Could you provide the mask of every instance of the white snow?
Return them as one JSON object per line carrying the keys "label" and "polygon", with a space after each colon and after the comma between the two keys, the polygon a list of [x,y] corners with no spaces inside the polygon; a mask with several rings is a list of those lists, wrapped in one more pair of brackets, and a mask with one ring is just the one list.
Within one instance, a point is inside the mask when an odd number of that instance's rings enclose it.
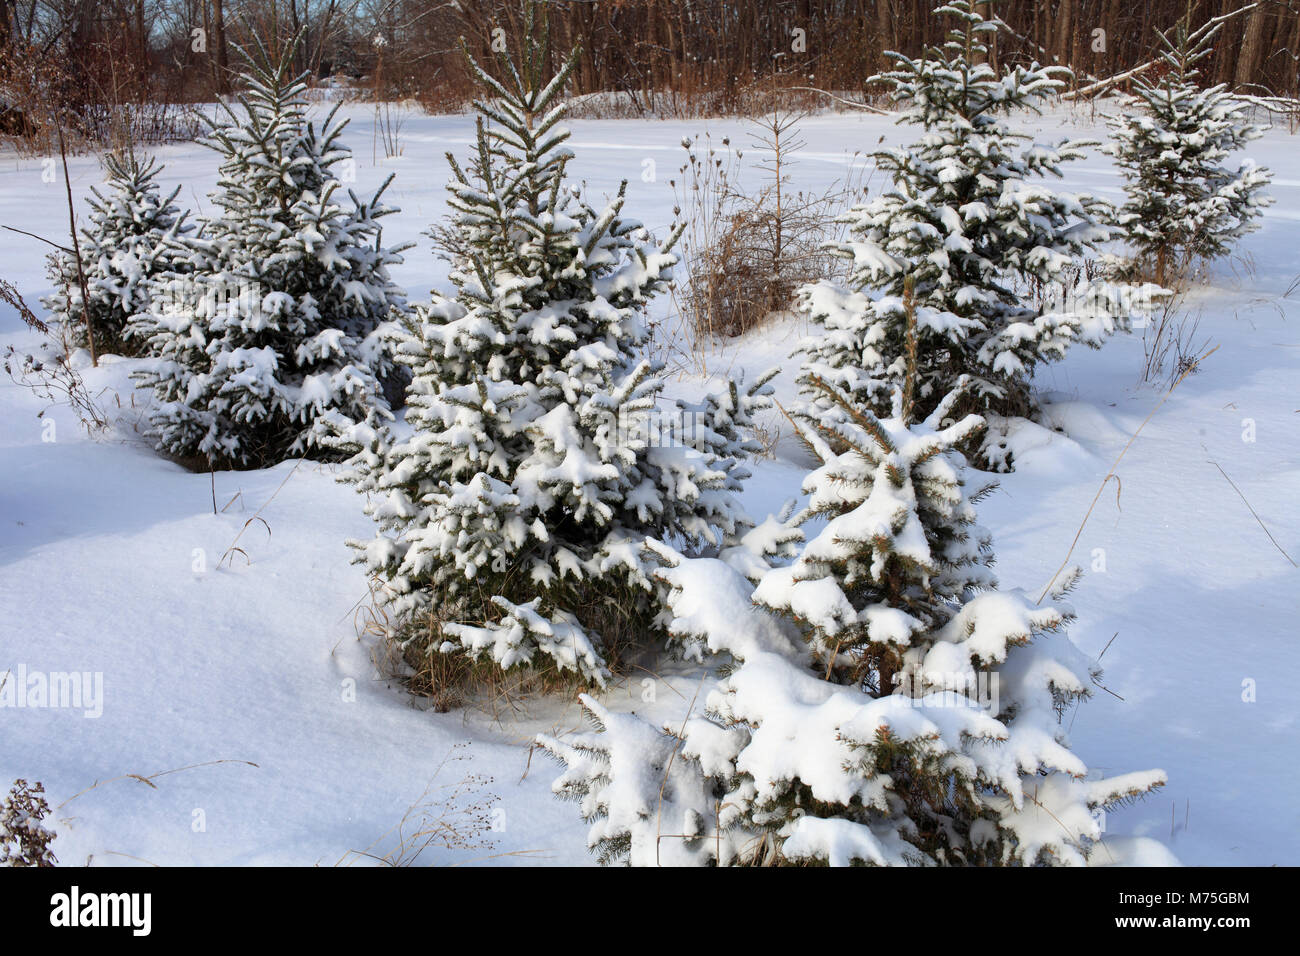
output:
{"label": "white snow", "polygon": [[[356,637],[368,586],[344,541],[374,535],[358,496],[312,462],[244,473],[192,474],[157,457],[140,437],[143,409],[127,378],[133,362],[103,361],[85,380],[117,422],[111,435],[89,441],[67,407],[52,408],[0,375],[0,672],[103,674],[103,716],[88,719],[83,708],[0,707],[0,783],[41,780],[49,794],[60,862],[108,864],[330,864],[385,837],[412,804],[471,772],[489,775],[499,813],[493,864],[588,863],[586,826],[572,807],[551,797],[554,767],[532,759],[528,743],[539,730],[563,737],[581,725],[577,702],[553,698],[437,715],[413,705],[397,684],[377,677],[372,640]],[[1073,641],[1102,661],[1106,689],[1065,719],[1073,748],[1101,773],[1159,765],[1169,782],[1156,796],[1108,815],[1099,853],[1112,863],[1171,862],[1159,839],[1186,865],[1300,863],[1300,830],[1291,825],[1297,765],[1300,574],[1278,548],[1300,561],[1300,289],[1300,171],[1295,137],[1275,128],[1245,152],[1276,175],[1261,231],[1243,238],[1238,259],[1218,264],[1184,304],[1220,349],[1155,413],[1098,502],[1072,556],[1087,572],[1074,594]],[[1062,560],[1110,465],[1165,390],[1140,384],[1141,331],[1040,369],[1035,384],[1048,393],[1051,428],[1014,423],[1008,436],[1018,467],[980,507],[980,524],[993,532],[1002,580],[1046,584]],[[571,121],[572,172],[599,198],[629,179],[626,212],[662,235],[673,207],[667,158],[706,121]],[[417,241],[393,276],[416,299],[450,284],[420,233],[445,213],[446,149],[463,156],[474,134],[470,116],[409,116],[404,127],[402,167],[386,198],[403,211],[384,220],[386,244]],[[853,152],[906,137],[887,117],[825,114],[807,119],[794,176],[798,188],[817,190],[843,174]],[[610,683],[602,704],[674,726],[704,709],[697,666],[669,664]],[[43,183],[41,160],[0,153],[0,222],[61,240],[63,183]],[[709,354],[709,368],[756,371],[781,363],[776,396],[787,408],[795,390],[790,348],[805,331],[789,318]],[[754,462],[745,502],[758,519],[797,493],[808,458],[786,429],[775,459]],[[163,147],[161,185],[202,214],[216,179],[215,156],[196,145]],[[34,305],[50,291],[40,242],[0,231],[0,271]],[[894,855],[897,848],[825,828],[800,832],[795,846],[815,856]],[[345,104],[361,193],[376,188],[390,170],[370,165],[373,110]],[[1112,161],[1096,152],[1068,165],[1064,189],[1122,198]],[[1107,135],[1082,109],[1034,120],[1043,141]],[[8,307],[0,307],[0,342],[33,353],[40,343]],[[1027,840],[1045,826],[1055,776],[1023,811]],[[68,160],[79,203],[101,176],[93,156]],[[421,862],[485,859],[487,850],[436,850]],[[745,140],[742,122],[708,121],[716,139]],[[690,375],[669,384],[670,397],[696,397],[702,382]],[[870,621],[902,642],[906,621]],[[659,160],[658,179],[643,180],[644,159]],[[810,720],[833,702],[808,699]],[[190,767],[144,783],[130,777]],[[1100,825],[1092,818],[1066,821],[1081,830]]]}

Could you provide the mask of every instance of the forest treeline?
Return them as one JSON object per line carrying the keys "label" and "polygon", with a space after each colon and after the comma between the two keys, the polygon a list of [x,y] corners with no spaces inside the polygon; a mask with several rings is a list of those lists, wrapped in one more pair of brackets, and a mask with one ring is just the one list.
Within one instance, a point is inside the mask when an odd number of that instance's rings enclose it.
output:
{"label": "forest treeline", "polygon": [[[22,133],[25,112],[61,105],[83,116],[106,104],[197,102],[229,91],[240,58],[233,50],[253,33],[274,39],[303,34],[297,67],[310,72],[315,83],[340,83],[384,99],[413,98],[432,110],[464,107],[473,88],[458,48],[460,37],[484,61],[520,37],[519,3],[510,0],[0,0],[0,133]],[[548,6],[553,51],[581,45],[572,93],[614,92],[623,110],[683,114],[744,112],[753,101],[749,94],[770,84],[860,96],[866,78],[888,67],[886,50],[914,56],[943,37],[928,0],[554,0]],[[1254,94],[1294,97],[1300,92],[1300,0],[1146,0],[1020,0],[995,4],[1007,27],[988,54],[996,61],[1062,63],[1074,68],[1079,86],[1150,64],[1162,30],[1189,13],[1194,26],[1229,13],[1202,77]]]}

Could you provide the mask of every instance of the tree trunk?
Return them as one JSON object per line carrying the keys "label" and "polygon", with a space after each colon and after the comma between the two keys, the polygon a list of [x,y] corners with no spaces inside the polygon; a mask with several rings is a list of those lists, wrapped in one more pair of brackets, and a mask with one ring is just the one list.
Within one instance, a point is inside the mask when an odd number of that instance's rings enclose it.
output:
{"label": "tree trunk", "polygon": [[15,35],[12,28],[13,16],[13,0],[0,0],[0,51],[8,48]]}
{"label": "tree trunk", "polygon": [[1242,44],[1238,53],[1235,76],[1235,86],[1240,87],[1259,81],[1265,21],[1267,15],[1265,5],[1262,3],[1249,13],[1244,32]]}
{"label": "tree trunk", "polygon": [[141,103],[147,102],[149,95],[149,76],[148,36],[145,26],[145,19],[144,0],[136,0],[135,9],[135,28],[138,45],[137,55],[138,59],[139,81],[138,98]]}
{"label": "tree trunk", "polygon": [[893,48],[891,29],[894,21],[890,0],[876,0],[877,23],[876,28],[878,56],[876,66],[879,70],[883,57],[879,56],[879,52]]}
{"label": "tree trunk", "polygon": [[[1282,59],[1284,63],[1288,62],[1295,63],[1296,58],[1300,58],[1300,9],[1291,9],[1289,15],[1292,20],[1292,32],[1289,47],[1290,57]],[[1286,70],[1285,77],[1280,92],[1293,97],[1300,93],[1300,71],[1293,67]]]}
{"label": "tree trunk", "polygon": [[1058,63],[1069,64],[1071,60],[1073,33],[1073,0],[1062,0],[1057,15],[1057,24],[1054,41],[1051,51]]}
{"label": "tree trunk", "polygon": [[220,95],[230,92],[228,69],[228,61],[223,4],[223,0],[213,0],[213,40],[215,47],[217,85],[216,92]]}

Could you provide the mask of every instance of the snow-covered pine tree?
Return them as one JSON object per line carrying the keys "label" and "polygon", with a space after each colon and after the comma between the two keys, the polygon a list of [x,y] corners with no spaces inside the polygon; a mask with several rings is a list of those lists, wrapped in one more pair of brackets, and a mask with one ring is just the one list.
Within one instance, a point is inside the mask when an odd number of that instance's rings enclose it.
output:
{"label": "snow-covered pine tree", "polygon": [[906,363],[904,284],[911,281],[920,320],[917,332],[917,405],[927,415],[963,373],[971,377],[964,408],[1023,416],[1030,408],[1029,379],[1037,363],[1059,359],[1076,341],[1095,346],[1128,321],[1125,290],[1088,282],[1077,288],[1079,256],[1111,233],[1103,224],[1110,207],[1100,198],[1054,192],[1043,179],[1060,176],[1062,164],[1083,155],[1084,140],[1045,145],[1012,128],[1008,115],[1017,110],[1036,111],[1066,83],[1068,68],[1018,65],[998,71],[989,62],[987,41],[1003,24],[981,14],[969,0],[953,0],[934,11],[957,21],[945,44],[914,59],[890,52],[899,66],[875,79],[892,86],[892,97],[903,109],[898,122],[920,128],[920,138],[909,146],[876,152],[877,167],[889,173],[893,183],[882,195],[846,213],[849,238],[831,248],[849,264],[849,283],[820,282],[801,289],[800,304],[817,328],[800,350],[832,370],[831,379],[883,415],[888,412],[891,390],[903,380]]}
{"label": "snow-covered pine tree", "polygon": [[661,611],[642,547],[647,534],[672,540],[684,548],[724,547],[750,526],[734,497],[747,473],[739,462],[752,447],[740,434],[755,412],[769,405],[767,376],[690,405],[663,399],[659,364],[645,357],[647,300],[664,288],[676,259],[671,250],[679,229],[657,248],[643,225],[622,215],[624,189],[598,212],[566,178],[570,160],[561,97],[578,57],[576,50],[549,76],[544,24],[529,3],[524,10],[525,37],[518,60],[503,51],[498,79],[465,54],[484,95],[477,103],[477,150],[467,170],[450,154],[453,222],[442,244],[453,251],[453,295],[416,308],[410,335],[398,348],[397,359],[412,369],[406,421],[414,431],[400,441],[386,428],[359,427],[340,439],[359,447],[351,474],[381,532],[370,542],[352,542],[369,572],[383,582],[379,594],[417,672],[427,668],[430,654],[463,652],[499,667],[568,672],[600,684],[619,646],[657,636]]}
{"label": "snow-covered pine tree", "polygon": [[1263,134],[1266,128],[1249,122],[1247,104],[1231,95],[1224,84],[1200,88],[1196,64],[1212,52],[1212,40],[1223,25],[1221,17],[1192,32],[1185,18],[1172,31],[1160,33],[1162,47],[1153,77],[1141,76],[1134,78],[1132,95],[1124,101],[1125,112],[1107,118],[1115,141],[1107,148],[1126,175],[1126,200],[1115,219],[1146,262],[1153,264],[1155,281],[1163,285],[1168,277],[1180,274],[1196,259],[1207,260],[1227,255],[1236,239],[1258,228],[1257,218],[1273,200],[1263,194],[1272,174],[1248,160],[1232,170],[1223,164],[1229,155]]}
{"label": "snow-covered pine tree", "polygon": [[591,826],[588,843],[606,861],[741,864],[1016,865],[1105,863],[1138,850],[1149,861],[1170,859],[1159,845],[1104,842],[1098,811],[1144,794],[1165,782],[1161,770],[1101,778],[1070,750],[1059,720],[1063,710],[1087,697],[1099,671],[1064,634],[1069,608],[1039,605],[1021,592],[995,590],[989,535],[975,524],[975,494],[965,487],[965,464],[954,447],[983,424],[975,414],[949,424],[961,392],[950,392],[921,423],[910,420],[911,397],[896,390],[890,416],[881,419],[838,387],[813,376],[809,381],[828,398],[825,413],[800,412],[795,421],[823,462],[803,483],[809,501],[792,526],[825,522],[788,565],[773,567],[753,589],[733,561],[686,558],[659,544],[672,611],[671,634],[722,656],[729,672],[708,696],[706,714],[660,730],[633,714],[611,714],[591,699],[582,702],[603,732],[538,741],[567,768],[554,785],[557,794],[578,799]]}
{"label": "snow-covered pine tree", "polygon": [[83,304],[77,264],[71,251],[60,251],[49,256],[49,274],[56,291],[41,302],[65,329],[67,341],[74,347],[88,346],[87,321],[91,323],[98,351],[131,356],[141,353],[143,341],[131,334],[130,318],[148,310],[150,282],[158,275],[185,273],[188,261],[177,252],[178,242],[193,230],[175,202],[180,186],[164,197],[156,180],[163,167],[152,157],[142,160],[134,153],[109,152],[103,159],[108,174],[106,191],[91,187],[89,223],[80,229],[79,244],[90,303],[88,311]]}
{"label": "snow-covered pine tree", "polygon": [[398,250],[382,247],[379,218],[396,211],[381,201],[391,176],[369,202],[344,189],[336,169],[351,160],[334,107],[318,128],[307,117],[304,77],[293,73],[293,42],[274,56],[255,38],[237,107],[224,104],[204,143],[222,156],[218,189],[211,197],[220,214],[204,221],[200,236],[184,243],[191,272],[158,277],[153,284],[153,306],[140,325],[154,363],[137,377],[155,392],[150,424],[160,451],[205,467],[256,467],[295,455],[334,457],[342,454],[325,440],[349,424],[389,414],[383,388],[395,372],[391,340],[406,309],[405,294],[389,279],[388,266],[401,261]]}

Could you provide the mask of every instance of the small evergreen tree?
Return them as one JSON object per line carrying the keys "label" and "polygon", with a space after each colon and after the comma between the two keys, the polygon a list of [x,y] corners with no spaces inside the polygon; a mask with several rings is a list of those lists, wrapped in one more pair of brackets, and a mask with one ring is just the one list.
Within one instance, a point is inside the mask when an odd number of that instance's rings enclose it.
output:
{"label": "small evergreen tree", "polygon": [[675,637],[722,656],[728,674],[707,697],[707,712],[661,732],[634,715],[611,715],[589,698],[582,702],[604,732],[539,742],[566,765],[555,792],[580,800],[591,827],[589,843],[606,861],[770,864],[788,862],[888,865],[1021,865],[1108,862],[1096,811],[1136,797],[1165,782],[1160,770],[1100,779],[1070,750],[1058,718],[1068,706],[1087,697],[1098,672],[1063,633],[1069,608],[1037,605],[1019,591],[996,591],[989,535],[974,522],[977,498],[964,486],[964,465],[954,446],[983,425],[976,414],[947,425],[961,394],[949,393],[922,422],[911,421],[911,395],[895,392],[891,417],[880,418],[827,381],[810,379],[828,397],[827,412],[799,412],[798,428],[823,462],[803,483],[809,502],[791,526],[822,525],[788,565],[771,568],[752,589],[735,561],[688,559],[660,544]]}
{"label": "small evergreen tree", "polygon": [[[827,377],[883,415],[909,366],[904,287],[910,282],[919,320],[912,356],[916,365],[916,401],[921,415],[928,414],[962,374],[971,376],[965,406],[974,410],[1023,415],[1030,409],[1029,380],[1036,364],[1059,359],[1076,341],[1095,346],[1127,321],[1126,295],[1104,283],[1076,286],[1079,256],[1111,233],[1101,222],[1108,214],[1108,204],[1095,197],[1054,192],[1041,180],[1060,176],[1062,163],[1081,157],[1085,141],[1039,144],[1009,126],[1007,115],[1016,110],[1038,111],[1070,74],[1065,67],[1016,66],[997,71],[989,62],[987,41],[1003,24],[979,14],[969,0],[953,0],[935,11],[957,20],[945,44],[916,59],[891,53],[899,67],[876,78],[892,87],[894,100],[904,108],[898,122],[920,127],[921,137],[910,146],[876,152],[877,167],[888,172],[893,184],[884,194],[846,214],[850,237],[833,249],[851,265],[848,286],[824,282],[804,287],[799,302],[817,328],[801,350],[826,368]],[[812,399],[826,405],[825,395],[812,393]]]}
{"label": "small evergreen tree", "polygon": [[406,420],[414,433],[398,442],[386,428],[362,427],[340,436],[340,443],[358,448],[351,480],[369,497],[367,509],[382,529],[371,542],[353,542],[368,570],[383,581],[379,596],[405,636],[407,656],[420,669],[433,653],[462,651],[501,667],[567,671],[587,681],[604,682],[615,645],[656,635],[661,609],[641,551],[646,534],[670,538],[686,547],[720,547],[749,526],[734,497],[747,474],[738,461],[751,447],[739,431],[768,400],[767,378],[691,405],[664,401],[658,364],[643,356],[648,337],[644,314],[648,299],[663,289],[676,258],[670,251],[679,231],[656,248],[642,224],[623,217],[624,189],[598,212],[566,178],[570,159],[560,97],[578,58],[575,50],[553,76],[546,74],[545,26],[529,3],[524,12],[525,38],[519,62],[503,52],[498,80],[465,53],[485,97],[477,102],[477,152],[466,170],[450,154],[452,226],[441,245],[453,251],[452,295],[417,309],[397,359],[412,369]]}
{"label": "small evergreen tree", "polygon": [[1107,118],[1115,140],[1108,149],[1126,175],[1126,200],[1115,218],[1146,261],[1154,263],[1155,281],[1164,285],[1167,276],[1181,273],[1196,258],[1208,260],[1227,255],[1234,241],[1258,228],[1257,218],[1273,200],[1262,193],[1272,174],[1247,160],[1234,171],[1223,165],[1226,158],[1268,129],[1247,121],[1247,105],[1231,96],[1223,84],[1200,89],[1196,64],[1212,52],[1211,42],[1223,24],[1215,19],[1194,32],[1185,18],[1170,33],[1160,33],[1162,46],[1154,77],[1140,76],[1133,81],[1133,95],[1125,101],[1126,112]]}
{"label": "small evergreen tree", "polygon": [[175,202],[180,186],[164,197],[156,180],[163,167],[151,157],[142,161],[134,154],[109,153],[103,158],[108,174],[106,192],[91,188],[89,225],[81,227],[79,244],[90,303],[88,310],[82,300],[77,264],[72,252],[60,251],[49,256],[49,274],[57,291],[41,301],[65,330],[70,344],[79,348],[88,346],[87,323],[93,328],[97,350],[131,356],[140,353],[143,341],[132,335],[131,317],[148,311],[150,282],[158,275],[185,273],[188,261],[178,253],[178,242],[192,231]]}
{"label": "small evergreen tree", "polygon": [[389,279],[388,266],[401,261],[396,250],[382,247],[379,219],[395,211],[380,200],[390,178],[367,203],[350,193],[346,204],[336,167],[351,161],[334,108],[318,129],[306,116],[304,77],[293,74],[294,44],[274,58],[258,41],[236,108],[225,104],[205,143],[223,158],[218,190],[212,197],[221,214],[204,222],[201,236],[184,244],[192,271],[160,277],[154,282],[154,306],[140,326],[156,362],[138,377],[156,396],[150,423],[161,451],[206,466],[256,467],[295,455],[338,456],[326,439],[351,423],[389,414],[383,386],[394,373],[391,338],[406,307],[404,293]]}

